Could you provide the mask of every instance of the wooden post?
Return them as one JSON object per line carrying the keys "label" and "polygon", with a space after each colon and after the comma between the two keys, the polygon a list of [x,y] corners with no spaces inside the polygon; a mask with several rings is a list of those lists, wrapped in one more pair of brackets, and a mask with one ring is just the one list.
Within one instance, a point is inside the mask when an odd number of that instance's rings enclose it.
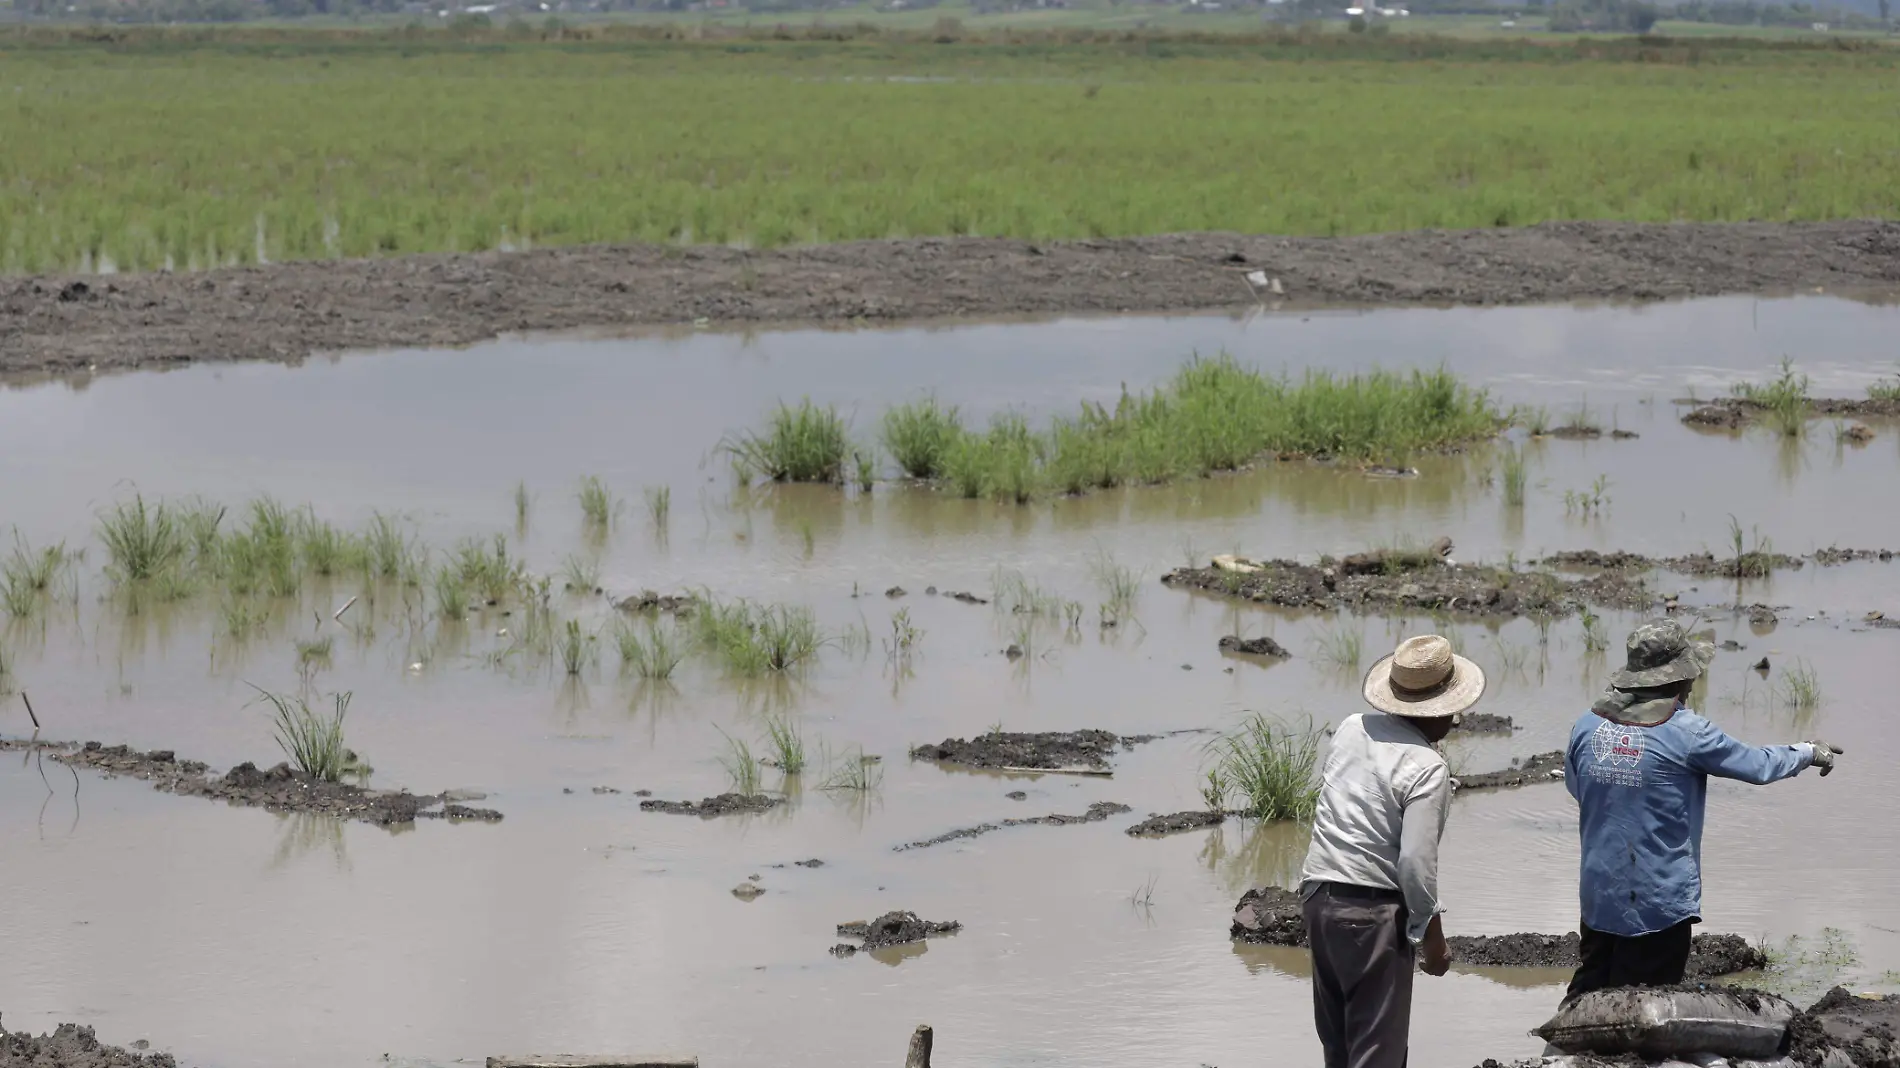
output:
{"label": "wooden post", "polygon": [[911,1037],[904,1068],[930,1068],[933,1042],[933,1029],[928,1025],[919,1025]]}

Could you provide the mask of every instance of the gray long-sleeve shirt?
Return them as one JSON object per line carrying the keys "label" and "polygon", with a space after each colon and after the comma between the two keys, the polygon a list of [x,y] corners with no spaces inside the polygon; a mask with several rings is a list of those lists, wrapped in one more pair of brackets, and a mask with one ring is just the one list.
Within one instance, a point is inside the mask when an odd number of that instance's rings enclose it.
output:
{"label": "gray long-sleeve shirt", "polygon": [[1438,854],[1452,793],[1448,769],[1443,759],[1417,728],[1402,718],[1379,712],[1349,716],[1335,732],[1322,775],[1321,794],[1302,875],[1303,885],[1330,882],[1400,891],[1408,913],[1407,936],[1414,944],[1422,942],[1431,920],[1443,910],[1438,897]]}

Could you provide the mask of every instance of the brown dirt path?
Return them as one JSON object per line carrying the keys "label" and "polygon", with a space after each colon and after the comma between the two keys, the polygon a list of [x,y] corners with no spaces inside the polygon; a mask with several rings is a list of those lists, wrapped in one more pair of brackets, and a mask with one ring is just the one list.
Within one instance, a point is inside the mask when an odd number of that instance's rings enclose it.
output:
{"label": "brown dirt path", "polygon": [[1042,243],[980,238],[892,240],[758,251],[711,247],[595,247],[286,264],[195,273],[0,279],[0,372],[59,372],[244,359],[297,360],[316,351],[467,344],[506,333],[674,324],[808,321],[821,323],[1239,307],[1252,303],[1245,273],[1259,269],[1280,283],[1278,299],[1304,304],[1509,304],[1579,299],[1645,300],[1744,292],[1830,291],[1900,293],[1900,222],[1866,221],[1817,224],[1685,224],[1555,223],[1520,229],[1427,231],[1336,239],[1210,234]]}

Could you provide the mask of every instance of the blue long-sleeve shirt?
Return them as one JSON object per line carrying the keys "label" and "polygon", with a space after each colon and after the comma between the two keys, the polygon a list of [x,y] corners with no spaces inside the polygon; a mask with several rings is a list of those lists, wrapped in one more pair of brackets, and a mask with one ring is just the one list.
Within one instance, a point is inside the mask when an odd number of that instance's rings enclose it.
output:
{"label": "blue long-sleeve shirt", "polygon": [[1582,920],[1589,928],[1612,935],[1635,936],[1660,931],[1700,915],[1700,848],[1709,775],[1764,784],[1795,776],[1812,764],[1813,750],[1807,745],[1753,747],[1733,739],[1700,715],[1685,709],[1654,725],[1627,724],[1589,712],[1574,724],[1566,756],[1566,784],[1580,807],[1581,866],[1580,891]]}

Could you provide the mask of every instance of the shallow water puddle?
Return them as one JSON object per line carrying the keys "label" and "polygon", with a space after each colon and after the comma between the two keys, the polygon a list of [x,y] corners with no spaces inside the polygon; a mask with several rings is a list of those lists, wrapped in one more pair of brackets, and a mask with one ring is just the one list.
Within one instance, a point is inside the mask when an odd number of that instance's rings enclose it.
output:
{"label": "shallow water puddle", "polygon": [[[1266,1043],[1296,1063],[1317,1062],[1302,955],[1229,943],[1228,914],[1248,886],[1295,880],[1305,843],[1297,828],[1239,823],[1152,841],[1122,833],[1145,815],[1195,808],[1207,734],[1177,734],[1117,754],[1112,778],[972,772],[908,760],[909,747],[991,729],[1151,733],[1229,727],[1247,710],[1332,722],[1357,710],[1358,671],[1409,630],[1447,627],[1493,678],[1483,710],[1515,718],[1515,733],[1455,738],[1449,755],[1470,772],[1557,747],[1606,674],[1634,617],[1605,613],[1608,653],[1587,649],[1580,622],[1401,620],[1275,612],[1160,586],[1159,574],[1217,552],[1304,558],[1449,535],[1459,560],[1531,559],[1561,549],[1723,553],[1731,516],[1784,552],[1900,546],[1900,427],[1840,448],[1824,421],[1803,442],[1692,432],[1672,399],[1714,394],[1792,354],[1823,396],[1855,396],[1892,369],[1900,310],[1832,300],[1714,301],[1643,308],[1414,310],[502,342],[465,351],[350,355],[297,368],[248,364],[0,389],[0,518],[32,542],[87,547],[77,586],[3,637],[13,684],[31,694],[47,735],[169,749],[222,767],[278,757],[253,689],[299,686],[294,639],[329,633],[336,646],[312,686],[353,692],[348,737],[386,786],[480,791],[507,819],[497,826],[426,824],[398,833],[163,795],[138,782],[103,778],[0,752],[0,929],[18,965],[0,974],[0,1010],[14,1029],[85,1021],[114,1043],[144,1038],[202,1065],[440,1063],[520,1049],[693,1050],[709,1064],[892,1063],[916,1022],[934,1024],[941,1057],[995,1065],[1253,1064]],[[1035,418],[1166,379],[1187,352],[1224,350],[1273,368],[1447,366],[1559,421],[1580,406],[1639,440],[1530,441],[1527,506],[1502,506],[1492,450],[1418,459],[1418,479],[1379,479],[1311,464],[1270,464],[1246,475],[1014,508],[886,484],[868,497],[808,486],[735,492],[715,445],[784,399],[840,403],[868,439],[885,407],[930,390],[978,419],[1013,406]],[[346,578],[313,585],[248,640],[231,639],[206,600],[125,617],[107,597],[93,515],[137,488],[149,497],[200,494],[236,506],[263,492],[350,527],[400,511],[435,548],[503,532],[537,571],[593,551],[609,592],[694,589],[811,606],[828,629],[868,629],[869,645],[833,645],[795,682],[735,684],[696,660],[667,684],[621,678],[611,650],[572,680],[557,667],[490,661],[519,621],[486,611],[454,626],[387,595],[352,609],[374,636],[323,622],[361,588]],[[1874,609],[1900,617],[1900,564],[1813,565],[1749,584],[1659,576],[1689,604],[1783,605],[1771,633],[1723,611],[1707,624],[1747,648],[1718,657],[1706,712],[1762,743],[1822,735],[1850,750],[1840,773],[1762,790],[1717,784],[1705,843],[1707,928],[1776,939],[1838,926],[1854,940],[1864,985],[1900,966],[1899,845],[1882,771],[1900,757],[1885,672],[1900,634],[1859,624]],[[1560,785],[1462,796],[1444,852],[1454,932],[1562,931],[1575,923],[1575,812]],[[1415,1056],[1429,1068],[1532,1053],[1562,974],[1464,970],[1418,984]],[[798,717],[809,748],[880,755],[881,786],[867,795],[825,790],[813,772],[770,814],[709,820],[640,812],[638,795],[695,800],[727,789],[720,730],[757,740],[768,712]],[[834,926],[893,909],[964,923],[963,932],[894,954],[833,960]],[[1085,606],[1082,625],[1037,624],[1019,661],[1001,651],[1024,637],[1022,619],[945,594],[990,595],[999,568]],[[1133,624],[1099,628],[1091,566],[1104,552],[1145,574]],[[1130,814],[1080,826],[1019,826],[902,854],[893,847],[982,823],[1084,811],[1095,801],[1131,805]],[[599,475],[628,503],[613,534],[590,550],[574,495],[582,475]],[[1820,708],[1796,712],[1774,690],[1802,662],[1822,679]],[[1218,638],[1270,634],[1295,655],[1279,662],[1222,655]],[[604,597],[555,595],[556,610],[595,630],[614,616]],[[900,609],[924,634],[906,665],[882,648]],[[640,496],[661,485],[673,494],[666,537],[652,530]],[[1360,664],[1332,664],[1323,651],[1343,631],[1363,636]],[[1564,503],[1602,478],[1610,501],[1587,519]],[[31,729],[15,697],[0,712],[11,735]],[[519,478],[534,498],[521,527],[510,494]],[[755,873],[766,894],[747,903],[729,892]]]}

